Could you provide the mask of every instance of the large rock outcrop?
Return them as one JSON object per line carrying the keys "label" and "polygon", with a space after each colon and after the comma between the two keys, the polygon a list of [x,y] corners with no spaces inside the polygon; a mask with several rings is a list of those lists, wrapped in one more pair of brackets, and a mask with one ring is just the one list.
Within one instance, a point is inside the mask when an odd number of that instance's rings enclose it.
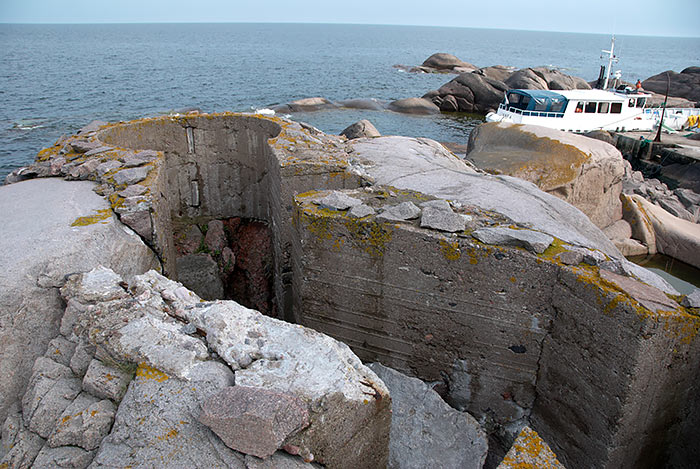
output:
{"label": "large rock outcrop", "polygon": [[497,109],[508,87],[499,81],[477,73],[463,73],[441,87],[436,91],[427,94],[423,97],[430,99],[444,111],[454,111],[486,114],[490,110]]}
{"label": "large rock outcrop", "polygon": [[[430,386],[415,378],[408,377],[379,363],[367,365],[383,380],[392,394],[392,418],[390,458],[387,467],[391,469],[419,469],[435,465],[443,467],[468,468],[481,469],[485,461],[488,447],[487,436],[473,417],[465,412],[460,412],[448,406]],[[423,444],[417,445],[418,440]]]}
{"label": "large rock outcrop", "polygon": [[633,237],[650,246],[650,253],[659,252],[696,267],[700,269],[700,224],[695,223],[676,217],[661,207],[653,204],[639,195],[633,194],[624,196],[625,216],[633,226]]}
{"label": "large rock outcrop", "polygon": [[622,178],[625,173],[625,162],[620,152],[610,144],[574,134],[538,126],[501,123],[485,123],[473,130],[469,139],[467,159],[481,169],[492,173],[511,175],[534,183],[542,190],[558,197],[583,211],[595,225],[602,229],[616,222],[622,217],[620,197],[622,189]]}
{"label": "large rock outcrop", "polygon": [[564,90],[573,89],[590,89],[590,85],[580,78],[567,75],[557,70],[544,67],[523,69],[515,71],[506,67],[497,66],[484,68],[461,74],[438,89],[427,93],[424,98],[432,100],[442,111],[451,112],[464,112],[485,114],[498,108],[507,90],[515,88]]}
{"label": "large rock outcrop", "polygon": [[568,90],[577,89],[592,89],[586,81],[581,78],[564,74],[558,70],[545,67],[531,68],[521,69],[514,72],[503,81],[509,88],[522,89]]}
{"label": "large rock outcrop", "polygon": [[669,95],[687,99],[696,103],[700,102],[700,67],[688,67],[679,73],[669,70],[658,74],[648,78],[642,82],[642,86],[646,90],[665,95],[667,87],[669,85]]}
{"label": "large rock outcrop", "polygon": [[90,182],[67,182],[60,179],[52,178],[25,181],[0,188],[0,224],[3,234],[0,238],[0,304],[0,373],[3,377],[0,392],[0,421],[4,421],[10,404],[19,400],[29,380],[35,359],[44,353],[49,343],[57,334],[62,312],[62,303],[57,289],[63,285],[65,275],[101,264],[109,266],[127,278],[158,266],[158,261],[155,255],[131,229],[125,227],[114,217],[108,203],[93,191],[95,184]]}
{"label": "large rock outcrop", "polygon": [[422,67],[428,69],[433,69],[437,71],[449,71],[459,73],[463,73],[467,71],[471,71],[477,68],[473,65],[463,61],[452,54],[444,53],[435,53],[423,62]]}

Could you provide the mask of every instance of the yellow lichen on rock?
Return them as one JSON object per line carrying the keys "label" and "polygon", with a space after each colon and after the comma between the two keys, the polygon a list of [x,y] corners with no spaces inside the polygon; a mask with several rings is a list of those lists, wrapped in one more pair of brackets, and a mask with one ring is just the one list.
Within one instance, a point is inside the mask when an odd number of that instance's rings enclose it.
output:
{"label": "yellow lichen on rock", "polygon": [[166,374],[142,361],[139,365],[136,371],[136,376],[143,379],[150,379],[154,380],[158,382],[162,382],[170,378]]}
{"label": "yellow lichen on rock", "polygon": [[522,430],[509,451],[497,469],[565,469],[565,466],[557,459],[556,455],[545,441],[539,436],[537,432],[526,426]]}
{"label": "yellow lichen on rock", "polygon": [[453,261],[457,260],[461,257],[461,253],[458,241],[450,242],[444,240],[440,240],[439,242],[442,255],[448,260]]}
{"label": "yellow lichen on rock", "polygon": [[102,222],[107,223],[104,221],[111,217],[112,213],[112,209],[102,209],[104,210],[99,210],[93,215],[88,216],[84,217],[79,217],[70,225],[75,227],[80,226],[86,226],[91,225]]}

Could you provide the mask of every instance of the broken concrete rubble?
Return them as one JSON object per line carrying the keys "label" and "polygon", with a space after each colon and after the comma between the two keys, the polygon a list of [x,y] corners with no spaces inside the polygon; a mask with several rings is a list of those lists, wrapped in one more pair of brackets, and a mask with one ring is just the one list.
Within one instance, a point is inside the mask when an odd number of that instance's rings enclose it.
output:
{"label": "broken concrete rubble", "polygon": [[472,233],[474,237],[485,244],[523,247],[535,253],[542,254],[553,242],[554,238],[548,235],[534,231],[528,230],[515,230],[510,228],[500,227],[484,228],[476,230]]}
{"label": "broken concrete rubble", "polygon": [[[227,444],[257,456],[268,457],[284,444],[296,448],[299,455],[332,467],[382,467],[388,456],[391,399],[385,385],[350,352],[349,348],[320,333],[269,318],[231,302],[204,303],[177,284],[152,271],[136,278],[127,290],[121,278],[100,267],[85,274],[72,276],[62,291],[66,301],[84,305],[63,322],[70,341],[88,338],[100,351],[103,361],[93,360],[85,377],[75,377],[70,369],[41,356],[23,403],[23,416],[27,416],[26,428],[50,440],[37,458],[54,458],[56,447],[64,452],[76,445],[88,450],[95,449],[93,467],[153,463],[196,467],[241,461],[243,456],[225,447],[198,419],[215,428]],[[236,371],[235,400],[253,399],[242,407],[244,414],[255,415],[237,436],[215,423],[212,406],[222,405],[217,393],[235,384],[232,369]],[[268,404],[273,405],[270,424],[255,431],[249,426],[267,412]],[[121,391],[124,371],[139,364],[124,396]],[[206,334],[205,340],[191,336],[183,325],[189,323]],[[107,396],[119,405],[111,428],[110,401],[99,401]],[[92,455],[83,451],[70,457],[92,461]],[[273,443],[264,443],[265,432],[275,434]],[[107,373],[105,359],[118,364]],[[212,357],[215,352],[228,366]]]}

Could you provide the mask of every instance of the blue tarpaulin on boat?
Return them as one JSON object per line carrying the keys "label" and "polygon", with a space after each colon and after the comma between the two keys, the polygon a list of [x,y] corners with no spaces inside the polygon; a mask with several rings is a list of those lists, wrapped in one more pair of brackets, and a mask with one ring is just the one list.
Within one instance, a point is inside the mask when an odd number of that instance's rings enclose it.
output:
{"label": "blue tarpaulin on boat", "polygon": [[567,98],[560,94],[549,90],[544,90],[512,89],[507,92],[506,98],[509,105],[525,110],[550,111],[558,112],[562,109],[564,109],[567,102]]}

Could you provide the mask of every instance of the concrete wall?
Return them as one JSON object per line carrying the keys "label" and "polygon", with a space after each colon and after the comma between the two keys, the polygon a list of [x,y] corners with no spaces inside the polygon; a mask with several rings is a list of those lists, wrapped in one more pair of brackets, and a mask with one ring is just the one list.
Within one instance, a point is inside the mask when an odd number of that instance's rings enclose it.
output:
{"label": "concrete wall", "polygon": [[[298,238],[293,246],[296,321],[335,337],[351,346],[363,360],[380,362],[431,382],[447,377],[452,404],[463,405],[489,428],[517,428],[528,418],[567,467],[660,467],[677,444],[686,414],[696,412],[697,374],[687,370],[697,368],[700,319],[681,310],[654,313],[641,306],[618,286],[600,277],[598,267],[582,265],[565,266],[555,256],[557,246],[539,256],[522,249],[484,246],[467,235],[455,236],[419,228],[417,222],[400,223],[382,222],[371,216],[360,220],[349,218],[344,212],[322,209],[310,202],[314,194],[298,196],[294,220]],[[689,461],[691,442],[685,441],[679,461]],[[648,288],[639,282],[629,280],[640,288]]]}
{"label": "concrete wall", "polygon": [[[623,289],[602,280],[597,267],[565,266],[548,251],[539,256],[522,249],[482,245],[465,232],[453,236],[419,227],[417,222],[399,223],[380,222],[374,216],[360,220],[348,218],[344,213],[320,208],[308,202],[318,189],[356,189],[363,185],[362,178],[348,170],[348,152],[343,141],[298,124],[274,119],[229,114],[216,116],[196,115],[183,118],[160,118],[110,127],[99,135],[102,140],[115,145],[162,150],[166,155],[149,187],[158,194],[153,203],[155,243],[174,277],[171,222],[239,216],[267,221],[273,237],[277,310],[281,317],[316,328],[347,343],[364,360],[378,361],[429,381],[447,379],[452,404],[470,411],[491,429],[516,429],[528,418],[570,467],[653,467],[677,447],[680,462],[697,453],[691,441],[682,435],[697,418],[697,373],[686,372],[698,368],[698,318],[678,310],[655,314],[640,306]],[[395,196],[377,188],[362,192],[377,207],[394,202]],[[476,222],[483,227],[508,222],[493,212],[476,211]],[[397,191],[399,198],[421,203],[425,195]]]}
{"label": "concrete wall", "polygon": [[370,221],[333,220],[323,227],[324,219],[308,218],[298,215],[299,242],[295,246],[296,320],[348,343],[363,361],[376,361],[428,381],[441,380],[441,373],[452,374],[453,366],[468,364],[456,378],[463,392],[454,399],[468,403],[467,409],[473,414],[504,425],[528,415],[535,396],[535,384],[542,341],[553,316],[550,286],[556,278],[556,270],[549,265],[538,266],[535,259],[518,251],[503,251],[478,245],[465,238],[449,238],[429,230],[414,231]]}

